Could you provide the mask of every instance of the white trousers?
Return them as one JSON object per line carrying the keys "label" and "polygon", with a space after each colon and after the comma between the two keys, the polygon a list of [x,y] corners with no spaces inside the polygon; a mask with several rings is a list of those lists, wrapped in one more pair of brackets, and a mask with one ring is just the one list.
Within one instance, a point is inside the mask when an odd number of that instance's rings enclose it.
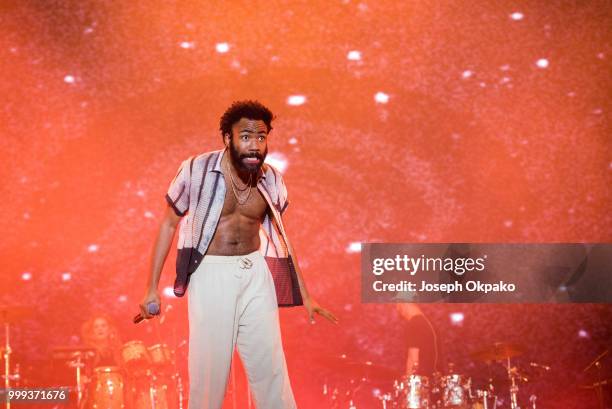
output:
{"label": "white trousers", "polygon": [[295,409],[296,405],[290,384],[281,339],[277,302],[273,279],[263,256],[258,251],[242,256],[206,256],[191,277],[188,289],[189,331],[189,374],[190,380],[189,409],[220,409],[223,403],[234,349],[236,345],[247,374],[256,407],[260,409]]}

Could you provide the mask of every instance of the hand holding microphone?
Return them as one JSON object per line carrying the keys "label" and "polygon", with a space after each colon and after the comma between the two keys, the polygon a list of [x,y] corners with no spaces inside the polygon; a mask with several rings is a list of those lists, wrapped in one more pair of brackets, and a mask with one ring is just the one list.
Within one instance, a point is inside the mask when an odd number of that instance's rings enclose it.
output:
{"label": "hand holding microphone", "polygon": [[[147,311],[149,315],[158,315],[160,312],[159,304],[154,302],[152,302],[147,304]],[[144,314],[141,312],[133,318],[133,324],[137,324],[142,321],[146,318]]]}

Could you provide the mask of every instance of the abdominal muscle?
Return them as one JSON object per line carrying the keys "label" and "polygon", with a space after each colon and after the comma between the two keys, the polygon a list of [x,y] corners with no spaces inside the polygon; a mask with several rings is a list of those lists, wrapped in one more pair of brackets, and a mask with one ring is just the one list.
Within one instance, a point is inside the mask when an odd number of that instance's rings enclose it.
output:
{"label": "abdominal muscle", "polygon": [[221,216],[216,230],[212,240],[208,248],[207,255],[216,255],[229,256],[249,254],[259,249],[260,245],[259,229],[261,222],[257,220],[250,219],[244,216],[237,214],[226,216]]}

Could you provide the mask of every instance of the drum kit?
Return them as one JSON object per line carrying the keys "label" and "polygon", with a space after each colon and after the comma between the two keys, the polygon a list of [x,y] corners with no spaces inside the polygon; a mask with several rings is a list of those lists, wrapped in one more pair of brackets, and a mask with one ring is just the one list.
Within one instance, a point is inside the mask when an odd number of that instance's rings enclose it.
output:
{"label": "drum kit", "polygon": [[[435,373],[430,376],[425,376],[416,369],[413,374],[397,377],[397,372],[392,369],[371,363],[351,360],[344,355],[325,359],[327,365],[332,365],[345,372],[357,369],[363,376],[356,381],[352,381],[350,387],[344,392],[325,384],[322,390],[332,408],[342,408],[357,409],[356,400],[356,392],[372,379],[393,379],[391,391],[383,393],[376,389],[375,395],[383,409],[494,409],[499,406],[514,409],[527,408],[536,409],[536,396],[532,394],[527,404],[519,407],[519,384],[531,381],[525,374],[526,372],[514,365],[512,361],[526,350],[517,344],[497,343],[470,354],[471,359],[487,364],[490,370],[494,364],[507,380],[495,380],[490,375],[482,385],[477,385],[470,376],[455,369],[454,364],[449,364],[445,373]],[[531,362],[528,366],[542,373],[551,369],[548,366]],[[497,389],[498,381],[510,386]]]}
{"label": "drum kit", "polygon": [[[496,393],[492,378],[489,378],[488,383],[479,388],[473,388],[472,378],[455,370],[454,365],[450,364],[445,374],[435,373],[430,377],[419,375],[418,372],[404,377],[394,382],[392,392],[379,396],[383,408],[414,409],[438,409],[442,408],[461,409],[493,409],[498,406],[498,402],[505,398],[501,393]],[[508,393],[510,409],[519,409],[518,399],[519,383],[529,381],[517,367],[512,365],[512,359],[524,353],[524,348],[516,344],[496,343],[470,355],[475,360],[487,363],[502,363],[510,385]],[[532,395],[528,408],[536,409],[536,397]],[[531,365],[548,371],[548,366],[531,363]]]}
{"label": "drum kit", "polygon": [[[183,399],[183,383],[175,364],[174,353],[166,344],[158,344],[147,347],[142,341],[134,340],[122,345],[120,364],[116,366],[101,366],[91,368],[90,362],[96,355],[95,349],[80,346],[72,347],[58,347],[53,350],[54,359],[64,359],[67,365],[75,370],[77,401],[77,408],[82,409],[180,409],[184,408]],[[88,372],[91,376],[83,376],[84,372]]]}

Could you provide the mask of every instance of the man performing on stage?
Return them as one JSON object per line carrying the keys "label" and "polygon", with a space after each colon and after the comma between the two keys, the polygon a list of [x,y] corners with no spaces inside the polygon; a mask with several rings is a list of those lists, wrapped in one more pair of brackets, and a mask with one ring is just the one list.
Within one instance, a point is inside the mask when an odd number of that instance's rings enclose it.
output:
{"label": "man performing on stage", "polygon": [[182,297],[188,289],[189,331],[189,375],[190,379],[189,408],[194,409],[217,409],[222,407],[233,351],[237,344],[258,409],[284,409],[296,407],[287,372],[279,327],[278,306],[304,305],[312,323],[316,312],[333,322],[337,321],[333,314],[320,306],[308,293],[297,260],[286,235],[281,217],[288,205],[286,188],[279,171],[264,163],[273,114],[258,101],[240,101],[231,105],[220,120],[220,128],[225,146],[224,150],[205,153],[185,160],[171,183],[166,196],[168,203],[153,251],[146,294],[140,306],[144,318],[152,318],[146,308],[149,303],[161,304],[157,287],[160,276],[177,224],[181,221],[178,242],[177,271],[174,293]]}
{"label": "man performing on stage", "polygon": [[439,359],[439,346],[435,331],[432,325],[417,305],[412,303],[399,303],[397,308],[402,318],[408,322],[405,327],[404,338],[408,348],[406,360],[406,375],[410,375],[414,374],[427,376],[431,378],[434,372],[438,369]]}

